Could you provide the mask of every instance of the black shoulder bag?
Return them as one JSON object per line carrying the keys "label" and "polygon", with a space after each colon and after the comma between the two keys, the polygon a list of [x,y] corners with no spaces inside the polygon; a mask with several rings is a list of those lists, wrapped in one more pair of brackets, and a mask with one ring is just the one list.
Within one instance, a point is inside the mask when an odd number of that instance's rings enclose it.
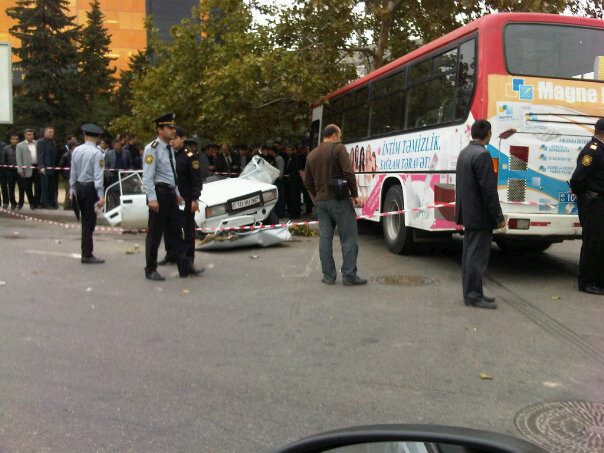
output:
{"label": "black shoulder bag", "polygon": [[350,193],[347,180],[341,176],[332,176],[333,162],[333,155],[336,144],[334,143],[332,146],[330,159],[329,176],[329,183],[330,189],[332,193],[337,200],[345,199],[350,197]]}

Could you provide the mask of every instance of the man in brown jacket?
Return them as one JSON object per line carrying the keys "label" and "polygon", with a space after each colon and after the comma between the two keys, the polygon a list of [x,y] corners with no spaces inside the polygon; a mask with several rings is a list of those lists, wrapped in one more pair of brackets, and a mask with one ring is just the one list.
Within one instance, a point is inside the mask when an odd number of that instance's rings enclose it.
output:
{"label": "man in brown jacket", "polygon": [[[323,142],[310,153],[306,162],[304,184],[308,191],[316,202],[319,220],[320,240],[319,247],[323,276],[322,282],[330,285],[334,284],[337,276],[332,245],[334,232],[336,225],[339,232],[343,258],[342,268],[343,282],[345,286],[354,286],[367,284],[367,280],[358,277],[356,264],[358,252],[356,214],[353,206],[360,206],[355,175],[345,147],[341,142],[342,134],[340,128],[335,125],[327,125],[322,134]],[[337,199],[330,188],[330,163],[333,157],[331,177],[343,177],[347,181],[350,196],[342,199]]]}

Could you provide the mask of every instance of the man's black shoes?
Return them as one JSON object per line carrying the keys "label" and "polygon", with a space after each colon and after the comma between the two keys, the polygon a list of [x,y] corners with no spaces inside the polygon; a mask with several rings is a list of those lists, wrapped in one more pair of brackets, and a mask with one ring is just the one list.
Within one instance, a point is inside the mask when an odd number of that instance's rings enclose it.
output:
{"label": "man's black shoes", "polygon": [[580,291],[590,294],[599,295],[604,295],[604,289],[594,285],[590,285],[592,286],[582,287],[584,288],[579,288]]}
{"label": "man's black shoes", "polygon": [[495,302],[495,297],[493,297],[483,296],[483,299],[488,302],[491,303]]}
{"label": "man's black shoes", "polygon": [[490,302],[485,298],[483,298],[476,301],[466,301],[464,305],[479,308],[492,309],[496,309],[498,305],[494,302]]}
{"label": "man's black shoes", "polygon": [[205,271],[205,268],[199,268],[199,269],[192,266],[192,267],[188,269],[186,273],[180,274],[180,278],[194,277],[198,277],[200,275]]}
{"label": "man's black shoes", "polygon": [[343,284],[345,285],[343,286],[358,286],[365,285],[367,284],[367,280],[359,277],[357,277],[353,280],[344,280]]}
{"label": "man's black shoes", "polygon": [[94,257],[96,256],[93,256],[89,257],[82,257],[81,259],[81,263],[86,264],[100,264],[105,262],[105,260]]}
{"label": "man's black shoes", "polygon": [[148,280],[158,281],[162,281],[166,279],[162,276],[156,271],[153,271],[145,275]]}
{"label": "man's black shoes", "polygon": [[165,257],[165,258],[158,262],[157,264],[161,266],[168,265],[172,265],[176,264],[176,262],[172,260],[167,257]]}
{"label": "man's black shoes", "polygon": [[322,278],[321,282],[328,285],[333,285],[335,284],[335,280],[331,280],[324,277],[325,278]]}

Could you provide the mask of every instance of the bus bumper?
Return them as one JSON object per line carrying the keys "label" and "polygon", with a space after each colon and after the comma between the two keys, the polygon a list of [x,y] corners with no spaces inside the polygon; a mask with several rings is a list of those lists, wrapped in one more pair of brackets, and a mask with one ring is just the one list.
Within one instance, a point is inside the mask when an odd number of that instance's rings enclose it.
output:
{"label": "bus bumper", "polygon": [[537,238],[568,239],[577,239],[581,237],[582,229],[577,215],[568,215],[525,213],[508,213],[504,215],[506,222],[506,226],[495,233],[498,236],[530,237]]}

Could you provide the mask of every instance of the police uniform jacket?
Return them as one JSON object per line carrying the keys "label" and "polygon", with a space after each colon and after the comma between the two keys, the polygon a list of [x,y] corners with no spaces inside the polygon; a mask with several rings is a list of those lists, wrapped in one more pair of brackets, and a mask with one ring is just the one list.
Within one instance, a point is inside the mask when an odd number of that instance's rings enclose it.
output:
{"label": "police uniform jacket", "polygon": [[604,198],[604,143],[594,136],[593,139],[583,148],[578,157],[577,166],[571,178],[570,184],[573,191],[576,195],[581,196],[586,194],[597,195]]}
{"label": "police uniform jacket", "polygon": [[200,196],[203,185],[201,167],[198,155],[184,147],[175,152],[175,161],[177,177],[177,183],[180,194],[187,201],[197,200]]}
{"label": "police uniform jacket", "polygon": [[104,180],[104,154],[91,142],[87,142],[75,148],[71,157],[70,184],[70,195],[76,194],[76,182],[83,183],[89,183],[93,182],[99,198],[103,197],[104,188],[103,184]]}
{"label": "police uniform jacket", "polygon": [[[174,188],[177,196],[180,196],[178,187],[176,186],[175,177],[172,166],[174,159],[173,151],[169,145],[164,142],[159,137],[147,145],[144,150],[143,165],[143,186],[146,194],[149,201],[157,201],[155,185],[159,183],[166,184]],[[170,157],[171,153],[172,159]]]}

